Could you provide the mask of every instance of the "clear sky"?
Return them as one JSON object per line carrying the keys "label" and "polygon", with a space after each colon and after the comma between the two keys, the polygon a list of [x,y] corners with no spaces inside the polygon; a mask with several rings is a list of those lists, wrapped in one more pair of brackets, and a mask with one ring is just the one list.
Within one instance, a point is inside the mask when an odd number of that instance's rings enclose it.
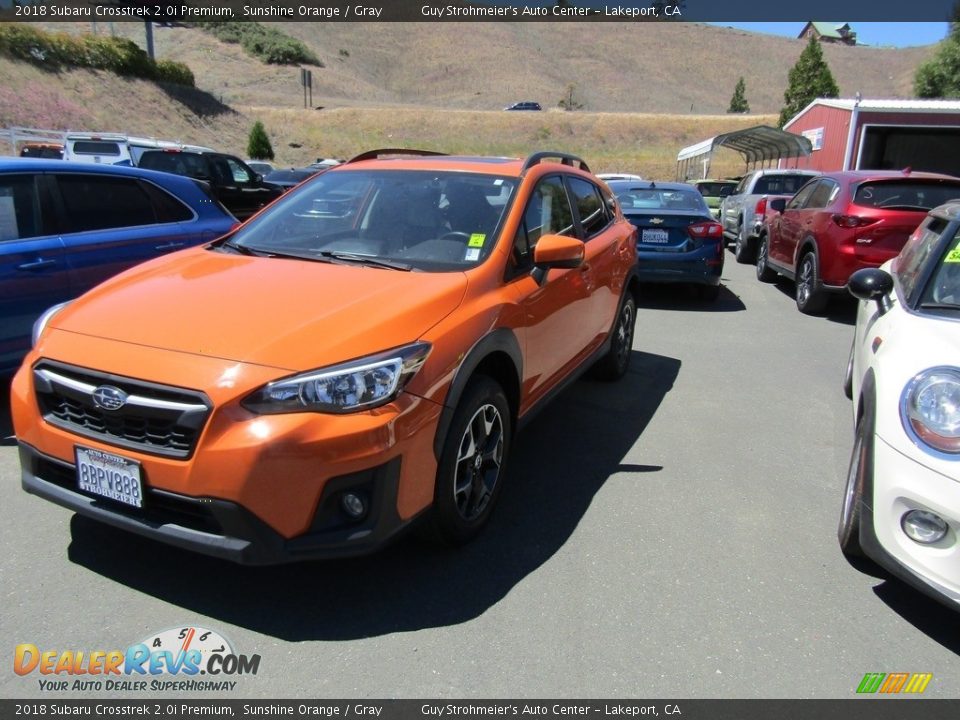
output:
{"label": "clear sky", "polygon": [[[851,22],[850,25],[857,34],[858,41],[867,45],[904,47],[933,44],[945,38],[948,32],[948,24],[943,22],[899,23],[875,22]],[[797,38],[806,23],[798,22],[750,22],[748,23],[710,23],[716,25],[734,27],[746,30]],[[835,24],[842,24],[842,20]]]}

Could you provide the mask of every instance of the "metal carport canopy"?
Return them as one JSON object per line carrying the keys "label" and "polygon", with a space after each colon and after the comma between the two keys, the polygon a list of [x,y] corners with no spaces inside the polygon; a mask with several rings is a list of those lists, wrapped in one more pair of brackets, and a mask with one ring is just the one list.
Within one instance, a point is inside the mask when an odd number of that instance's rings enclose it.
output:
{"label": "metal carport canopy", "polygon": [[727,147],[740,153],[744,158],[747,166],[757,163],[809,155],[812,150],[812,143],[808,138],[768,126],[761,125],[746,129],[722,134],[682,149],[677,155],[678,171],[681,163],[686,167],[706,156],[708,160],[707,167],[715,149],[719,147]]}

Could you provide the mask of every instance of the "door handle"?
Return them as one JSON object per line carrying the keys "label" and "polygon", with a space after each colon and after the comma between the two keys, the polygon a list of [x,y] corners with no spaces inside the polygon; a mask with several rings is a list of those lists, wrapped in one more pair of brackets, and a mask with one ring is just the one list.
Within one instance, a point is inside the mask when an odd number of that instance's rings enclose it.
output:
{"label": "door handle", "polygon": [[180,242],[171,242],[155,246],[155,250],[159,251],[172,250],[184,247],[186,243]]}
{"label": "door handle", "polygon": [[39,258],[38,260],[18,265],[16,269],[21,270],[32,271],[44,269],[56,265],[56,261],[51,259],[44,260]]}

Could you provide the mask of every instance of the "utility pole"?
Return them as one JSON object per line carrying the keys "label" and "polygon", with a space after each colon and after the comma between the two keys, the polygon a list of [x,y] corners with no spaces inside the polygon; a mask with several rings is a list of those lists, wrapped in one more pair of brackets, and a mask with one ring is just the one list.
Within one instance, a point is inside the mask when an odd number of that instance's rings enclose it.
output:
{"label": "utility pole", "polygon": [[145,21],[146,51],[150,60],[155,60],[154,44],[153,37],[153,23],[149,21]]}

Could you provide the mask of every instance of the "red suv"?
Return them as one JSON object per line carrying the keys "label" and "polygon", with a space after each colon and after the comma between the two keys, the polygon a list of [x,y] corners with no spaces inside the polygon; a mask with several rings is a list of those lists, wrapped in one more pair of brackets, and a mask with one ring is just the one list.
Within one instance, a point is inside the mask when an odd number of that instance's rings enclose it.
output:
{"label": "red suv", "polygon": [[899,254],[908,237],[931,209],[960,196],[960,179],[944,175],[905,171],[851,171],[826,174],[807,183],[790,199],[775,199],[770,202],[772,213],[760,240],[756,267],[758,280],[770,282],[779,274],[796,281],[796,307],[803,313],[814,314],[823,310],[831,292],[842,292],[852,272],[865,267],[877,267]]}

